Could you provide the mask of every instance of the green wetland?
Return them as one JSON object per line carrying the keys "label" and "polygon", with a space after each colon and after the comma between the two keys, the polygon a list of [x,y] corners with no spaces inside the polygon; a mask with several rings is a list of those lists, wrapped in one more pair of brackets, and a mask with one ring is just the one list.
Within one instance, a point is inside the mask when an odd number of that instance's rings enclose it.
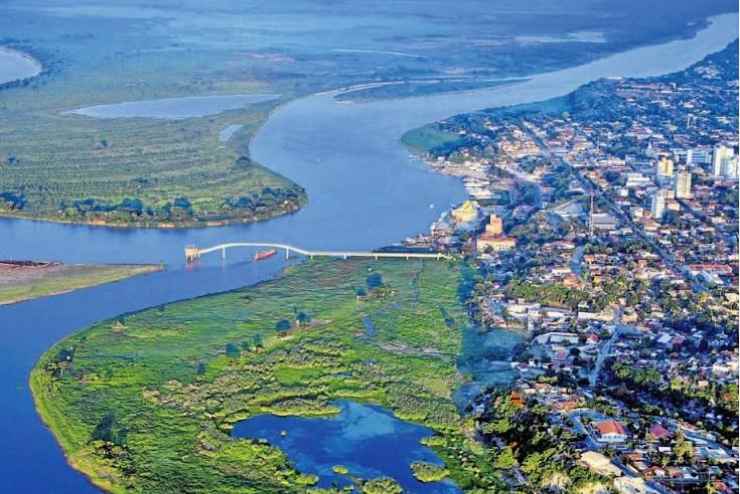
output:
{"label": "green wetland", "polygon": [[[333,492],[329,486],[319,485],[318,471],[300,471],[285,452],[262,440],[232,438],[234,425],[256,416],[332,417],[342,411],[339,400],[383,406],[396,417],[428,428],[421,442],[435,454],[409,458],[409,464],[394,467],[431,483],[444,477],[468,492],[492,492],[500,483],[491,461],[492,453],[473,437],[473,423],[461,415],[453,399],[454,390],[468,379],[456,366],[468,317],[459,298],[465,280],[457,263],[411,261],[312,261],[290,267],[282,278],[253,287],[162,306],[102,322],[62,341],[42,356],[30,378],[38,411],[61,444],[71,464],[110,492]],[[347,483],[369,492],[383,476],[367,478],[346,459]],[[363,319],[371,319],[376,332],[369,336]],[[434,469],[435,462],[447,469]]]}

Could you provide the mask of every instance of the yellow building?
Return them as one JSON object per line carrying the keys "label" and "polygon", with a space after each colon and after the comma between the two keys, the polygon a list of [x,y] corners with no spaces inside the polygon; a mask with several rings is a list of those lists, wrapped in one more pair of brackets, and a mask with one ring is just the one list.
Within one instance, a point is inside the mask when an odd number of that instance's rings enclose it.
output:
{"label": "yellow building", "polygon": [[495,236],[501,235],[503,232],[503,223],[501,218],[494,214],[492,214],[489,219],[489,223],[487,224],[485,229],[485,233]]}
{"label": "yellow building", "polygon": [[674,173],[674,165],[673,161],[666,156],[662,156],[657,163],[657,175],[660,177],[672,177]]}
{"label": "yellow building", "polygon": [[478,219],[478,208],[477,204],[473,201],[467,200],[460,206],[452,211],[452,216],[456,222],[461,223],[468,223]]}

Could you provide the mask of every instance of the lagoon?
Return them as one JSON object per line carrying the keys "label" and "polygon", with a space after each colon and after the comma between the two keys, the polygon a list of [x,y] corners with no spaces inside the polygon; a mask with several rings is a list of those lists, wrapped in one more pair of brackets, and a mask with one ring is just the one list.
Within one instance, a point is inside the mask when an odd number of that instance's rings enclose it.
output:
{"label": "lagoon", "polygon": [[20,51],[0,46],[0,85],[8,82],[30,78],[36,76],[42,71],[42,67],[41,63],[31,56]]}
{"label": "lagoon", "polygon": [[448,494],[461,492],[451,481],[424,483],[415,479],[409,466],[417,460],[437,464],[443,464],[433,451],[419,442],[422,438],[433,436],[433,431],[428,428],[400,420],[381,407],[362,404],[350,401],[341,401],[334,404],[340,407],[340,414],[330,417],[285,417],[269,414],[256,416],[236,424],[232,435],[239,438],[262,439],[283,450],[301,473],[313,473],[319,477],[319,487],[344,486],[353,484],[348,476],[335,473],[331,468],[340,465],[349,469],[349,475],[369,479],[385,476],[393,477],[407,492],[425,494]]}
{"label": "lagoon", "polygon": [[67,114],[74,114],[97,118],[147,118],[175,120],[219,114],[225,111],[243,108],[249,105],[278,99],[280,95],[270,94],[243,94],[236,95],[197,96],[134,101],[91,106],[65,112]]}

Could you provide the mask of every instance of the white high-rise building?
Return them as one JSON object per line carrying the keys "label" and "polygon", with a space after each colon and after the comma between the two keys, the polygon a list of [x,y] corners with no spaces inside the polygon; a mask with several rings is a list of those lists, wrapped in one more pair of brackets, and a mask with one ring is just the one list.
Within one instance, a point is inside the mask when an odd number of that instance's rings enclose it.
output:
{"label": "white high-rise building", "polygon": [[711,149],[697,148],[687,150],[686,162],[690,165],[699,164],[706,164],[711,163],[712,159],[712,153]]}
{"label": "white high-rise building", "polygon": [[725,178],[736,179],[738,178],[738,156],[734,156],[730,159],[724,160],[722,163],[721,172],[721,176]]}
{"label": "white high-rise building", "polygon": [[732,148],[723,145],[719,145],[714,148],[712,158],[713,171],[714,177],[737,177],[737,158]]}
{"label": "white high-rise building", "polygon": [[665,211],[665,198],[663,190],[659,189],[655,194],[652,199],[651,210],[652,215],[655,220],[661,220]]}
{"label": "white high-rise building", "polygon": [[691,198],[691,194],[692,176],[690,172],[686,170],[678,172],[676,179],[674,189],[676,199],[686,199]]}

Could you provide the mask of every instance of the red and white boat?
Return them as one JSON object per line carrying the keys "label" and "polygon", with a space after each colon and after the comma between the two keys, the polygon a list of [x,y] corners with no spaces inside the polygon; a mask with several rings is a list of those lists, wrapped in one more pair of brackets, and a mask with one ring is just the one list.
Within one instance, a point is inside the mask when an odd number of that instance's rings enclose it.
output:
{"label": "red and white boat", "polygon": [[256,253],[254,257],[254,261],[259,261],[264,260],[273,256],[277,253],[277,249],[268,249],[270,250],[261,251]]}

